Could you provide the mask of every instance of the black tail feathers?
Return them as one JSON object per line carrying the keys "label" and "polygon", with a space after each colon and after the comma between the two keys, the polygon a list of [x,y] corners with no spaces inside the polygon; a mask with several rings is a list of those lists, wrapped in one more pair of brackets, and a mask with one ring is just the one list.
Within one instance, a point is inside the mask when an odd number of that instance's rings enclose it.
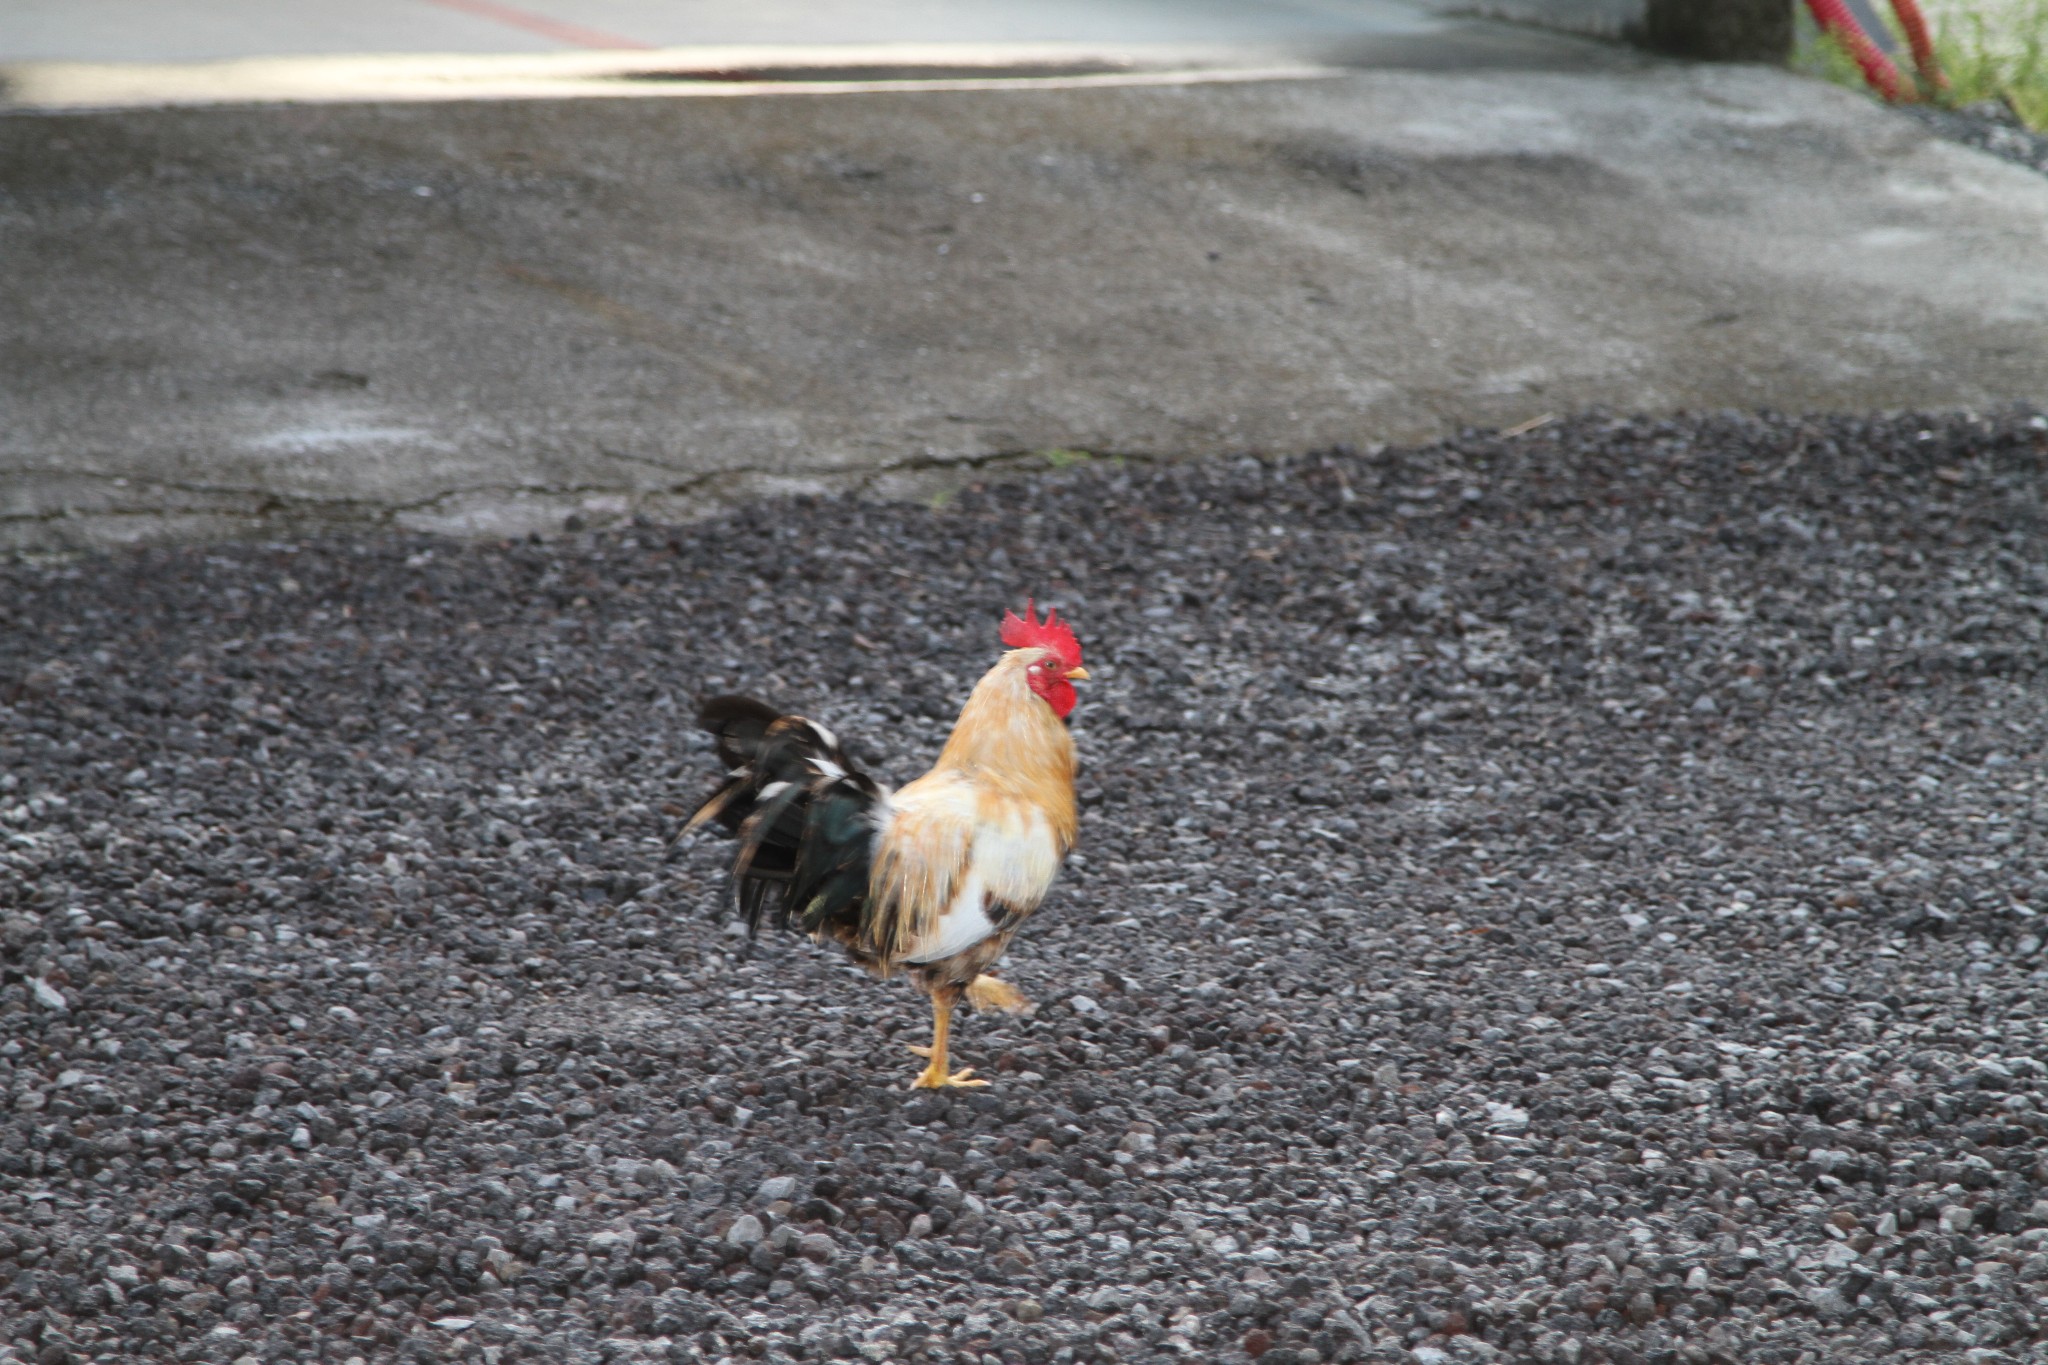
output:
{"label": "black tail feathers", "polygon": [[795,923],[806,932],[816,932],[836,920],[857,926],[864,906],[878,815],[887,798],[879,784],[855,770],[832,732],[799,716],[785,715],[752,698],[719,695],[702,704],[698,724],[715,737],[718,755],[728,774],[687,823],[684,834],[706,823],[716,823],[740,841],[730,879],[740,915],[754,934],[766,915],[781,928]]}

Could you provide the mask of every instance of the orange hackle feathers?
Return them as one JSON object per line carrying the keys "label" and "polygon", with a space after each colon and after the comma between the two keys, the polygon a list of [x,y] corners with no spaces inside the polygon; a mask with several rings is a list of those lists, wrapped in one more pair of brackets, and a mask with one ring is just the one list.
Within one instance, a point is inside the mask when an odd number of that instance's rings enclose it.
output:
{"label": "orange hackle feathers", "polygon": [[970,877],[978,880],[991,905],[1026,914],[1042,900],[1079,831],[1073,786],[1077,755],[1067,726],[1032,693],[1025,677],[1028,655],[1008,655],[974,689],[933,769],[892,795],[893,818],[877,841],[870,900],[877,909],[870,936],[878,958],[898,961],[927,939]]}

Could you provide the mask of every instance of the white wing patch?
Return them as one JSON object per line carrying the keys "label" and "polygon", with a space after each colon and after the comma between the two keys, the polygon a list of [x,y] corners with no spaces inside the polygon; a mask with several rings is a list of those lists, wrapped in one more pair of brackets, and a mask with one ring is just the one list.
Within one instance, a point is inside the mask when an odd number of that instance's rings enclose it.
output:
{"label": "white wing patch", "polygon": [[989,937],[996,930],[986,911],[987,892],[982,876],[976,871],[970,873],[949,907],[940,918],[932,935],[904,960],[913,963],[929,963],[960,953]]}
{"label": "white wing patch", "polygon": [[1035,908],[1049,890],[1059,871],[1060,855],[1050,826],[1042,812],[1024,802],[1011,803],[1000,821],[980,823],[976,828],[972,854],[973,866],[991,894],[1007,904],[1026,911]]}
{"label": "white wing patch", "polygon": [[1049,890],[1059,868],[1058,850],[1049,823],[1039,810],[1020,802],[1009,805],[1002,820],[982,823],[975,828],[967,877],[930,935],[905,960],[914,963],[929,963],[967,950],[997,932],[986,907],[992,898],[1025,913],[1035,908]]}

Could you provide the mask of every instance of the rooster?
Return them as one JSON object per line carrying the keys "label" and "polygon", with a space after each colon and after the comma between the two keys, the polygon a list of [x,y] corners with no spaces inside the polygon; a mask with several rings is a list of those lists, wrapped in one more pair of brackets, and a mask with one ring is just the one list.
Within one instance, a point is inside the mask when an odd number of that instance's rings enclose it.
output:
{"label": "rooster", "polygon": [[690,819],[683,834],[714,821],[739,840],[730,878],[739,913],[753,933],[764,917],[842,947],[853,960],[883,978],[903,969],[933,1001],[932,1045],[910,1049],[930,1062],[913,1083],[916,1088],[985,1087],[971,1069],[949,1070],[950,1017],[963,998],[977,1009],[1022,1010],[1028,1003],[1012,986],[984,973],[1001,957],[1018,926],[1042,902],[1077,837],[1076,750],[1066,723],[1078,699],[1073,683],[1087,680],[1079,643],[1053,608],[1041,622],[1029,603],[1024,618],[1007,612],[1000,633],[1007,652],[974,687],[933,769],[894,793],[855,769],[830,729],[744,696],[718,696],[702,704],[698,724],[712,735],[728,775]]}

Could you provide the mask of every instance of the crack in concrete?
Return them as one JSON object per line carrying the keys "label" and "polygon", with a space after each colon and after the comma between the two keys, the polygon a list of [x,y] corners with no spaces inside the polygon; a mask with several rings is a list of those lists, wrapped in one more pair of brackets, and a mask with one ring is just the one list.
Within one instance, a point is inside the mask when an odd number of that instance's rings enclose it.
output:
{"label": "crack in concrete", "polygon": [[[71,520],[109,519],[137,523],[203,516],[253,524],[275,519],[385,526],[408,514],[432,513],[462,499],[515,501],[623,498],[629,505],[644,499],[688,499],[722,483],[742,483],[751,478],[790,478],[833,486],[858,495],[871,492],[878,482],[890,475],[991,470],[1019,475],[1098,461],[1151,465],[1165,458],[1151,452],[1072,446],[1019,448],[954,455],[917,454],[857,469],[797,471],[773,466],[739,465],[704,471],[652,487],[604,482],[485,484],[459,485],[406,501],[392,501],[183,480],[144,479],[87,469],[39,471],[152,492],[174,492],[239,500],[240,505],[176,507],[113,506],[94,508],[63,506],[30,512],[0,513],[0,525],[42,524]],[[675,468],[647,457],[601,447],[605,457],[675,473]]]}
{"label": "crack in concrete", "polygon": [[[1167,458],[1147,452],[1123,451],[1070,446],[1057,448],[1041,447],[953,457],[924,455],[907,457],[878,466],[860,477],[854,491],[866,492],[887,475],[906,472],[931,472],[966,469],[979,470],[993,468],[1007,472],[1014,469],[1017,474],[1054,470],[1099,460],[1146,465],[1158,463]],[[1067,462],[1053,458],[1057,453],[1078,457]]]}

